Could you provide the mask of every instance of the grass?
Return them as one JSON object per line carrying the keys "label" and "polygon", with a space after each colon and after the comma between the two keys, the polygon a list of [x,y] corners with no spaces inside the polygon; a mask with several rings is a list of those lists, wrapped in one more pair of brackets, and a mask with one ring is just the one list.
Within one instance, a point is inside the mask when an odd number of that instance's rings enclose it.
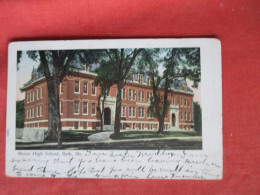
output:
{"label": "grass", "polygon": [[115,140],[128,139],[139,139],[156,138],[160,138],[177,137],[187,137],[194,136],[194,133],[192,132],[177,132],[167,131],[162,134],[158,134],[157,131],[129,131],[125,132],[120,132],[119,136],[115,136],[115,134],[111,134],[110,138]]}
{"label": "grass", "polygon": [[[72,130],[68,131],[62,131],[62,142],[72,142],[89,141],[87,137],[93,134],[98,133],[101,131],[93,130],[81,130],[83,131],[77,130]],[[23,142],[19,142],[16,144],[32,144],[43,143],[41,142],[27,142],[29,143]],[[57,141],[55,140],[45,140],[44,143],[57,143]]]}

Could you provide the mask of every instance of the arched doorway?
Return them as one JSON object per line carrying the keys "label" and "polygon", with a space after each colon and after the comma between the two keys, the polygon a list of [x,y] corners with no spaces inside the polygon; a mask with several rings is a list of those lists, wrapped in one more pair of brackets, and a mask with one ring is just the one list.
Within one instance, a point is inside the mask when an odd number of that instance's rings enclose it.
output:
{"label": "arched doorway", "polygon": [[176,118],[174,112],[172,115],[172,127],[176,126],[175,125],[175,120]]}
{"label": "arched doorway", "polygon": [[111,125],[111,112],[110,108],[105,108],[104,111],[104,125]]}

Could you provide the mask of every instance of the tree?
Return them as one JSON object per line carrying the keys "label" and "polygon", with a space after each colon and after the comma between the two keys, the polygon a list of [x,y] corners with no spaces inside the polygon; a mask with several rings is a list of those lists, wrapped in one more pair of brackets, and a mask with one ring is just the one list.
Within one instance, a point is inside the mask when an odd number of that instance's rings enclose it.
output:
{"label": "tree", "polygon": [[[129,76],[129,72],[131,68],[135,62],[136,59],[142,50],[143,49],[105,49],[107,50],[103,50],[103,56],[100,60],[101,67],[102,67],[104,72],[105,71],[110,70],[111,78],[112,83],[117,85],[116,107],[115,112],[115,117],[114,130],[115,136],[118,136],[120,132],[120,128],[121,104],[121,90],[125,84]],[[99,73],[96,77],[100,77]]]}
{"label": "tree", "polygon": [[[142,61],[142,66],[146,66],[146,70],[147,68],[151,79],[151,84],[153,91],[153,97],[150,104],[149,111],[154,113],[155,117],[159,120],[159,125],[158,134],[163,133],[164,120],[169,106],[168,96],[170,87],[177,79],[181,79],[185,80],[187,78],[193,81],[193,86],[196,87],[200,81],[200,52],[199,48],[173,48],[169,49],[147,49],[143,52]],[[164,68],[162,75],[159,74],[159,64],[161,64]]]}
{"label": "tree", "polygon": [[193,103],[194,109],[194,127],[195,133],[196,135],[200,135],[201,137],[202,133],[202,123],[201,108],[199,103],[195,102]]}
{"label": "tree", "polygon": [[24,100],[20,100],[22,101],[16,101],[16,128],[23,128],[24,126]]}
{"label": "tree", "polygon": [[[46,79],[48,95],[48,130],[45,136],[46,139],[53,140],[57,140],[58,144],[58,148],[62,148],[61,125],[59,107],[59,92],[58,87],[60,83],[68,72],[73,71],[79,67],[73,66],[73,64],[82,63],[86,64],[92,61],[90,59],[95,59],[96,55],[95,50],[41,50],[37,51],[27,51],[28,57],[35,61],[40,61],[40,67]],[[19,53],[17,61],[19,63],[22,55]]]}
{"label": "tree", "polygon": [[113,73],[111,70],[112,69],[106,69],[106,67],[102,67],[106,65],[104,64],[102,64],[96,71],[98,77],[95,78],[95,82],[94,80],[96,86],[99,86],[100,91],[100,95],[98,97],[98,103],[97,110],[99,114],[100,120],[100,131],[103,131],[103,127],[104,111],[104,107],[105,101],[109,92],[110,88],[113,84],[114,83],[113,78],[114,78]]}

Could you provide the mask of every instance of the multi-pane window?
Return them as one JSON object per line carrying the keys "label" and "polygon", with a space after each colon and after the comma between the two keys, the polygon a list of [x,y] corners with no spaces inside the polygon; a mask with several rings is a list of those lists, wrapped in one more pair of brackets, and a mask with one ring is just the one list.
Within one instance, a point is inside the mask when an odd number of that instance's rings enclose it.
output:
{"label": "multi-pane window", "polygon": [[96,108],[95,103],[92,103],[91,106],[91,114],[94,115],[96,114]]}
{"label": "multi-pane window", "polygon": [[79,114],[79,102],[78,101],[74,101],[74,114]]}
{"label": "multi-pane window", "polygon": [[139,118],[143,118],[144,116],[144,108],[139,107],[138,110],[138,116]]}
{"label": "multi-pane window", "polygon": [[32,101],[34,101],[35,97],[35,92],[33,90],[32,95]]}
{"label": "multi-pane window", "polygon": [[38,106],[36,106],[36,115],[35,113],[36,117],[39,117]]}
{"label": "multi-pane window", "polygon": [[60,94],[63,94],[63,85],[61,81],[60,86]]}
{"label": "multi-pane window", "polygon": [[126,115],[126,106],[122,106],[121,109],[121,117],[125,117]]}
{"label": "multi-pane window", "polygon": [[34,106],[32,109],[32,118],[34,118]]}
{"label": "multi-pane window", "polygon": [[186,108],[186,98],[184,98],[184,105]]}
{"label": "multi-pane window", "polygon": [[83,129],[87,129],[87,122],[85,120],[83,123]]}
{"label": "multi-pane window", "polygon": [[153,118],[154,116],[154,114],[152,110],[148,109],[147,110],[147,118]]}
{"label": "multi-pane window", "polygon": [[138,91],[138,101],[144,101],[144,92],[142,91]]}
{"label": "multi-pane window", "polygon": [[183,114],[184,113],[180,112],[180,117],[182,121],[183,119]]}
{"label": "multi-pane window", "polygon": [[143,76],[141,75],[139,75],[139,83],[142,84],[143,82]]}
{"label": "multi-pane window", "polygon": [[189,111],[188,115],[188,119],[190,122],[191,118],[190,115],[191,117],[191,113]]}
{"label": "multi-pane window", "polygon": [[82,106],[82,110],[83,114],[88,114],[88,103],[87,102],[83,102]]}
{"label": "multi-pane window", "polygon": [[27,103],[29,103],[30,99],[30,95],[29,97],[30,93],[27,93]]}
{"label": "multi-pane window", "polygon": [[31,118],[32,114],[32,109],[30,108],[29,114],[29,118]]}
{"label": "multi-pane window", "polygon": [[152,93],[151,92],[147,92],[147,101],[151,101],[152,97]]}
{"label": "multi-pane window", "polygon": [[171,102],[174,106],[175,103],[175,99],[174,96],[171,96]]}
{"label": "multi-pane window", "polygon": [[183,106],[183,99],[184,98],[180,97],[180,106]]}
{"label": "multi-pane window", "polygon": [[96,94],[96,90],[95,83],[92,83],[91,92],[92,95],[95,95]]}
{"label": "multi-pane window", "polygon": [[27,120],[29,117],[29,109],[27,109],[27,115],[26,113],[27,116]]}
{"label": "multi-pane window", "polygon": [[188,107],[190,107],[190,99],[188,99],[187,102]]}
{"label": "multi-pane window", "polygon": [[80,91],[79,92],[80,86],[79,87],[80,83],[79,81],[78,81],[74,81],[74,91],[75,93],[79,93]]}
{"label": "multi-pane window", "polygon": [[135,100],[136,99],[135,96],[135,90],[129,89],[128,92],[128,99],[131,100]]}
{"label": "multi-pane window", "polygon": [[39,109],[40,107],[40,116],[44,115],[43,114],[42,105],[40,105]]}
{"label": "multi-pane window", "polygon": [[121,89],[121,97],[122,99],[126,99],[126,90],[125,89]]}
{"label": "multi-pane window", "polygon": [[39,88],[37,88],[36,93],[36,97],[38,101],[39,98]]}
{"label": "multi-pane window", "polygon": [[79,127],[79,122],[78,121],[74,121],[74,129],[78,129]]}
{"label": "multi-pane window", "polygon": [[83,85],[83,93],[86,94],[88,93],[88,82],[84,82]]}
{"label": "multi-pane window", "polygon": [[32,102],[32,92],[30,92],[30,102]]}
{"label": "multi-pane window", "polygon": [[187,120],[187,113],[185,111],[184,115],[184,119]]}
{"label": "multi-pane window", "polygon": [[135,117],[135,107],[131,106],[129,106],[128,113],[129,117]]}

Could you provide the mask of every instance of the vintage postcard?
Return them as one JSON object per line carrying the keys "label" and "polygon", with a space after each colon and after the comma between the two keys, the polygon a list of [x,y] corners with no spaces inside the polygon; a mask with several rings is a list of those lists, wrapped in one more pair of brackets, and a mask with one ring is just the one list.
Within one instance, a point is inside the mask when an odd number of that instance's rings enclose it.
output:
{"label": "vintage postcard", "polygon": [[97,178],[165,179],[222,179],[223,162],[222,157],[222,103],[221,48],[220,41],[216,39],[139,39],[105,40],[51,41],[16,42],[9,44],[8,69],[8,82],[6,136],[6,175],[13,177],[40,177]]}

